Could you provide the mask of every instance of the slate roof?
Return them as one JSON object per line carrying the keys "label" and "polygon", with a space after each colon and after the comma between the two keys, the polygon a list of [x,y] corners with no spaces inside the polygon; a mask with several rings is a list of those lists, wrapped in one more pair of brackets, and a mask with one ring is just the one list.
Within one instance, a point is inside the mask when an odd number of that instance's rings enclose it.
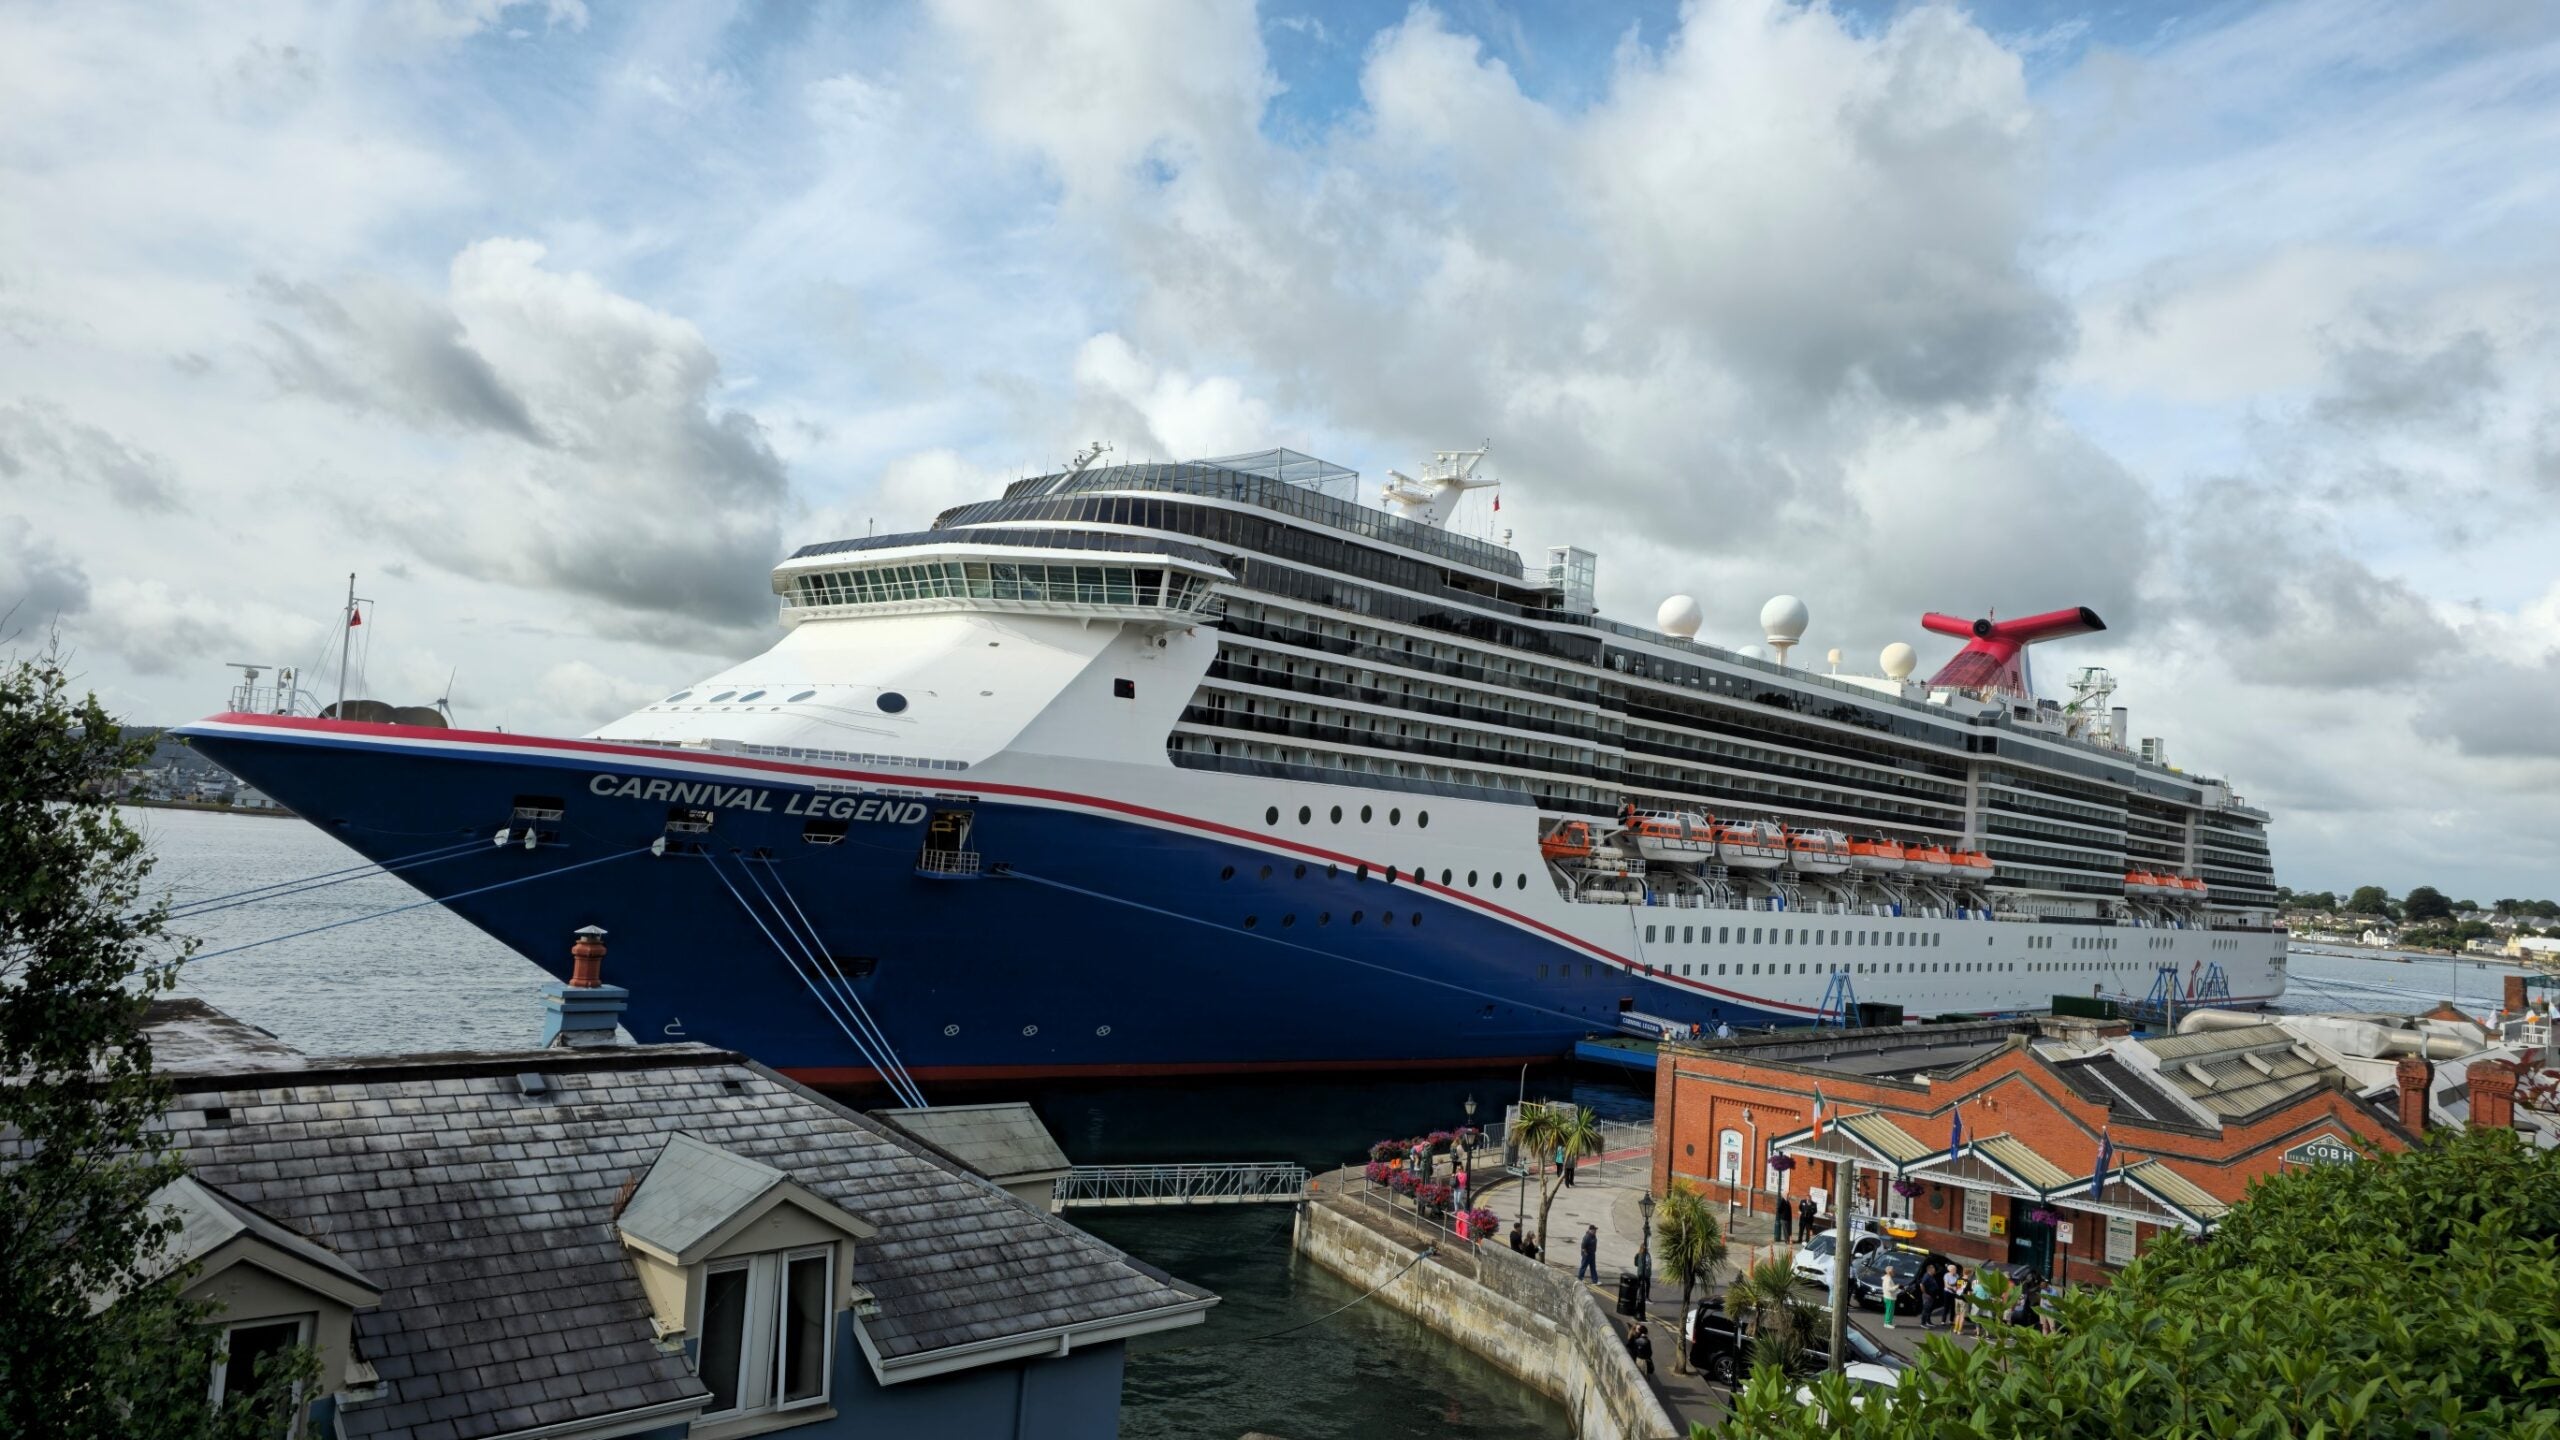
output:
{"label": "slate roof", "polygon": [[1020,1183],[1064,1175],[1071,1167],[1068,1159],[1030,1105],[1019,1101],[915,1110],[908,1108],[876,1110],[871,1113],[1000,1183]]}
{"label": "slate roof", "polygon": [[2209,1128],[2162,1089],[2153,1079],[2111,1054],[2102,1054],[2085,1059],[2055,1062],[2054,1069],[2087,1098],[2108,1103],[2146,1124],[2162,1128],[2196,1130]]}
{"label": "slate roof", "polygon": [[335,1253],[194,1176],[180,1176],[155,1196],[173,1212],[180,1225],[162,1255],[171,1270],[201,1259],[238,1236],[247,1235],[368,1292],[380,1288]]}
{"label": "slate roof", "polygon": [[620,1232],[678,1256],[714,1232],[761,1196],[788,1181],[784,1171],[678,1133],[670,1137],[617,1217]]}
{"label": "slate roof", "polygon": [[[730,1053],[691,1045],[644,1048],[308,1061],[300,1072],[176,1076],[171,1136],[198,1177],[329,1246],[384,1292],[379,1307],[356,1312],[356,1348],[382,1378],[383,1395],[344,1406],[339,1425],[349,1440],[466,1440],[703,1396],[681,1357],[654,1344],[648,1303],[614,1229],[614,1203],[678,1130],[776,1169],[880,1227],[878,1239],[856,1245],[852,1279],[876,1298],[879,1312],[856,1321],[883,1362],[1065,1326],[1128,1320],[1171,1307],[1202,1308],[1216,1300],[942,1162],[910,1138]],[[543,1075],[542,1093],[526,1094],[523,1073]]]}

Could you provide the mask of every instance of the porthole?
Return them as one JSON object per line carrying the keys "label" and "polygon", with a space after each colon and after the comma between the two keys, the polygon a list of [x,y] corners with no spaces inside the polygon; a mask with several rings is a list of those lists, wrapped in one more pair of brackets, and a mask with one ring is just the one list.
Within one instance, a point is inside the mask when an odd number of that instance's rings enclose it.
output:
{"label": "porthole", "polygon": [[1302,862],[1295,865],[1293,879],[1303,880],[1307,875],[1307,866]]}
{"label": "porthole", "polygon": [[1499,872],[1495,872],[1492,876],[1492,883],[1494,888],[1499,889],[1503,888],[1505,878]]}
{"label": "porthole", "polygon": [[955,1036],[960,1033],[960,1027],[956,1024],[947,1024],[943,1029],[943,1033],[946,1037]]}
{"label": "porthole", "polygon": [[1303,826],[1311,823],[1312,813],[1311,807],[1301,806],[1298,812],[1298,822]]}
{"label": "porthole", "polygon": [[1107,1024],[1097,1027],[1095,1033],[1097,1037],[1108,1037],[1112,1032],[1112,1027]]}
{"label": "porthole", "polygon": [[692,692],[688,690],[678,692],[667,697],[661,704],[674,704],[685,700],[691,697]]}
{"label": "porthole", "polygon": [[1417,811],[1417,828],[1427,828],[1429,821],[1429,816],[1427,811]]}
{"label": "porthole", "polygon": [[1440,882],[1444,887],[1453,883],[1452,872],[1448,869],[1444,868],[1441,874]]}
{"label": "porthole", "polygon": [[813,698],[817,692],[813,690],[802,690],[791,695],[787,698],[785,703],[799,703]]}
{"label": "porthole", "polygon": [[1369,868],[1365,863],[1361,863],[1356,868],[1355,876],[1356,880],[1363,882],[1369,879]]}
{"label": "porthole", "polygon": [[1330,912],[1320,912],[1318,923],[1321,926],[1329,926],[1331,919]]}
{"label": "porthole", "polygon": [[1360,819],[1363,824],[1371,823],[1373,816],[1373,807],[1363,805],[1360,812]]}
{"label": "porthole", "polygon": [[1385,882],[1391,885],[1397,882],[1399,878],[1399,871],[1397,867],[1389,866],[1384,873]]}
{"label": "porthole", "polygon": [[1264,881],[1271,880],[1273,873],[1273,867],[1265,863],[1260,869],[1259,878]]}
{"label": "porthole", "polygon": [[1469,888],[1476,888],[1479,882],[1479,872],[1470,871],[1467,880],[1467,884]]}
{"label": "porthole", "polygon": [[1254,915],[1247,915],[1243,920],[1243,924],[1244,928],[1250,930],[1256,928],[1258,924],[1258,917]]}
{"label": "porthole", "polygon": [[1417,927],[1422,923],[1422,914],[1419,912],[1413,912],[1410,917],[1410,924]]}
{"label": "porthole", "polygon": [[1521,873],[1515,877],[1516,888],[1524,889],[1527,888],[1528,882],[1525,873]]}
{"label": "porthole", "polygon": [[1400,808],[1391,808],[1387,822],[1392,826],[1400,824],[1401,815]]}
{"label": "porthole", "polygon": [[1356,927],[1363,923],[1365,916],[1365,911],[1356,911],[1351,914],[1349,923]]}
{"label": "porthole", "polygon": [[1276,806],[1266,808],[1266,826],[1276,826],[1280,820],[1280,812]]}
{"label": "porthole", "polygon": [[1338,825],[1343,819],[1343,808],[1337,805],[1330,808],[1329,823]]}
{"label": "porthole", "polygon": [[736,691],[724,691],[710,697],[706,703],[720,703],[728,701],[735,695]]}
{"label": "porthole", "polygon": [[1232,880],[1236,869],[1231,865],[1222,867],[1219,879],[1223,882]]}
{"label": "porthole", "polygon": [[1295,918],[1293,913],[1288,914],[1284,914],[1281,924],[1283,928],[1293,927]]}
{"label": "porthole", "polygon": [[1326,866],[1326,878],[1330,880],[1337,879],[1339,875],[1339,865],[1333,862],[1328,862]]}
{"label": "porthole", "polygon": [[1032,1037],[1037,1035],[1039,1027],[1035,1024],[1023,1026],[1022,1033],[1025,1037]]}
{"label": "porthole", "polygon": [[876,699],[876,706],[884,714],[898,714],[908,708],[908,700],[900,692],[884,691]]}
{"label": "porthole", "polygon": [[746,703],[756,701],[765,695],[766,691],[762,689],[757,689],[738,696],[739,703]]}

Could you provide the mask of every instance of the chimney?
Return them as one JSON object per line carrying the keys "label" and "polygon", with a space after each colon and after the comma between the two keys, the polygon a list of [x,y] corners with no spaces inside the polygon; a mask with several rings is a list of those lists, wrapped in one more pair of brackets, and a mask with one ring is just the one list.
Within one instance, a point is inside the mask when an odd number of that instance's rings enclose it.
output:
{"label": "chimney", "polygon": [[[2413,1135],[2422,1135],[2427,1128],[2432,1071],[2431,1065],[2421,1055],[2403,1055],[2394,1069],[2397,1088],[2397,1114],[2401,1127]],[[2474,1116],[2476,1121],[2478,1103],[2474,1100]]]}
{"label": "chimney", "polygon": [[571,951],[573,966],[571,979],[567,983],[553,982],[545,986],[545,1021],[542,1042],[546,1048],[612,1046],[618,1044],[617,1028],[629,994],[628,989],[602,983],[605,929],[592,925],[578,930]]}
{"label": "chimney", "polygon": [[2527,977],[2520,974],[2511,974],[2504,977],[2503,994],[2501,1008],[2504,1015],[2510,1019],[2525,1014],[2529,1008]]}
{"label": "chimney", "polygon": [[2511,1130],[2514,1124],[2514,1097],[2518,1075],[2517,1067],[2501,1061],[2482,1060],[2469,1065],[2466,1076],[2469,1090],[2469,1123],[2472,1128]]}

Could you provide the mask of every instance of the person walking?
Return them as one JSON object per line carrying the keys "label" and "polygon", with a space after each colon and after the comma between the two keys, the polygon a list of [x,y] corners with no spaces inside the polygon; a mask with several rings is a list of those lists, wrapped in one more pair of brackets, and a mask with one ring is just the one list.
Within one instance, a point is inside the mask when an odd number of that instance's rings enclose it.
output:
{"label": "person walking", "polygon": [[1632,1269],[1637,1283],[1636,1299],[1640,1308],[1649,1303],[1650,1288],[1652,1281],[1652,1264],[1650,1256],[1648,1238],[1637,1250]]}
{"label": "person walking", "polygon": [[1931,1261],[1925,1265],[1918,1279],[1921,1309],[1919,1319],[1924,1331],[1931,1325],[1936,1309],[1946,1300],[1947,1276],[1939,1262]]}
{"label": "person walking", "polygon": [[1554,1165],[1562,1174],[1564,1188],[1573,1188],[1575,1184],[1574,1169],[1563,1147],[1557,1146],[1554,1153]]}
{"label": "person walking", "polygon": [[1773,1198],[1774,1216],[1774,1238],[1777,1243],[1788,1243],[1791,1239],[1791,1222],[1794,1212],[1790,1202],[1783,1194]]}
{"label": "person walking", "polygon": [[1632,1358],[1641,1363],[1648,1377],[1654,1376],[1652,1345],[1646,1325],[1640,1318],[1631,1329],[1626,1341],[1627,1348]]}
{"label": "person walking", "polygon": [[1576,1280],[1586,1280],[1595,1285],[1599,1283],[1596,1261],[1599,1240],[1596,1224],[1589,1224],[1580,1243],[1580,1263],[1576,1273]]}
{"label": "person walking", "polygon": [[1891,1330],[1896,1328],[1896,1310],[1898,1291],[1898,1280],[1892,1269],[1888,1266],[1884,1271],[1881,1282],[1883,1314],[1883,1328]]}
{"label": "person walking", "polygon": [[1797,1232],[1800,1237],[1809,1238],[1813,1235],[1818,1215],[1817,1209],[1811,1197],[1807,1196],[1798,1202]]}

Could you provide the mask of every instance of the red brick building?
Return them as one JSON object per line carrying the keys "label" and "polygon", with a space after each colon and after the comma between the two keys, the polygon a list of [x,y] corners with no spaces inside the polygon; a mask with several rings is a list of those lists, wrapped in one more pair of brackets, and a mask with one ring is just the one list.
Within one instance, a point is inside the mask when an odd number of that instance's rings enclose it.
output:
{"label": "red brick building", "polygon": [[[2162,1232],[2207,1233],[2254,1180],[2292,1164],[2352,1163],[2360,1147],[2405,1148],[2424,1124],[2428,1066],[2413,1059],[2402,1065],[2396,1090],[2366,1091],[2280,1027],[2267,1024],[2140,1040],[2081,1022],[1994,1021],[1955,1025],[1795,1032],[1660,1049],[1656,1075],[1654,1190],[1679,1177],[1696,1182],[1713,1198],[1766,1212],[1777,1197],[1811,1197],[1835,1214],[1840,1163],[1855,1160],[1860,1190],[1854,1213],[1906,1218],[1920,1243],[1963,1260],[2033,1264],[2049,1277],[2099,1283]],[[2113,1154],[2103,1189],[2091,1189],[2103,1135]],[[1815,1134],[1816,1094],[1825,1122]]]}

